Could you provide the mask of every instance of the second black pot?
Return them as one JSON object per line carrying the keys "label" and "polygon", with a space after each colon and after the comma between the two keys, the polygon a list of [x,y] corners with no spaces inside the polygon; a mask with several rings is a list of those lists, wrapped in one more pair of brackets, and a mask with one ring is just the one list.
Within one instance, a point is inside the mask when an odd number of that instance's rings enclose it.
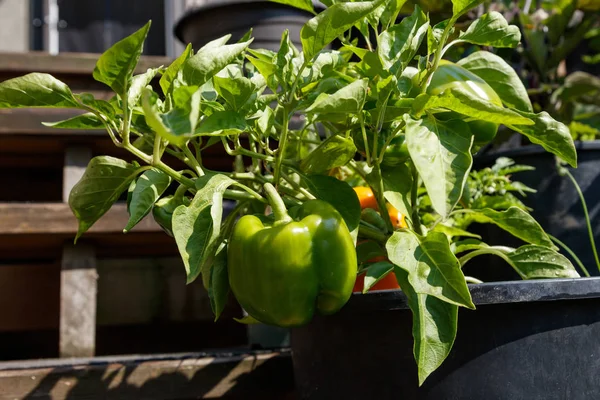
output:
{"label": "second black pot", "polygon": [[291,342],[297,391],[302,399],[316,399],[495,400],[585,400],[600,399],[600,278],[586,278],[571,280],[547,280],[492,283],[470,286],[477,311],[459,310],[458,334],[452,351],[442,366],[427,379],[422,387],[418,388],[417,371],[413,355],[412,318],[402,291],[386,291],[362,295],[354,295],[341,312],[332,316],[316,318],[310,325],[292,330]]}

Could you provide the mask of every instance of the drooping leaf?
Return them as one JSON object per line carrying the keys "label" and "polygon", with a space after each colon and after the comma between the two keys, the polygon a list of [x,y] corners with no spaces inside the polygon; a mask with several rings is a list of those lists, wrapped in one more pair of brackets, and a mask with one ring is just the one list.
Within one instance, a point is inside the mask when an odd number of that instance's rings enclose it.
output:
{"label": "drooping leaf", "polygon": [[173,215],[173,232],[187,275],[187,282],[190,283],[203,273],[203,280],[206,288],[210,279],[210,269],[203,268],[207,261],[214,255],[218,245],[217,239],[220,235],[223,209],[222,204],[223,194],[227,188],[235,184],[235,181],[223,174],[206,175],[202,180],[198,180],[197,184],[198,190],[189,206],[182,205],[177,207]]}
{"label": "drooping leaf", "polygon": [[520,274],[523,279],[565,278],[579,278],[580,276],[572,264],[567,258],[553,250],[546,247],[533,245],[525,245],[507,254],[507,255],[514,265],[516,271]]}
{"label": "drooping leaf", "polygon": [[382,0],[376,0],[374,1],[350,2],[336,3],[307,22],[303,27],[301,31],[301,39],[304,55],[306,60],[310,60],[320,51],[340,35],[352,27],[357,22],[374,10],[384,1]]}
{"label": "drooping leaf", "polygon": [[116,43],[101,55],[96,64],[93,74],[94,79],[107,85],[113,89],[119,95],[124,96],[128,91],[133,73],[136,67],[142,52],[144,43],[151,25],[149,21],[146,25],[131,35]]}
{"label": "drooping leaf", "polygon": [[233,111],[217,111],[212,114],[201,121],[195,132],[195,135],[202,136],[222,136],[239,134],[249,129],[245,119],[240,114]]}
{"label": "drooping leaf", "polygon": [[198,51],[198,53],[185,61],[180,71],[182,81],[188,85],[202,86],[217,73],[231,63],[246,50],[251,43],[253,39],[246,42],[212,47],[204,47]]}
{"label": "drooping leaf", "polygon": [[551,153],[556,155],[573,167],[577,167],[577,153],[568,127],[562,123],[553,119],[546,111],[536,114],[515,110],[521,115],[533,121],[535,125],[520,125],[506,124],[512,129],[523,134],[533,143],[538,144]]}
{"label": "drooping leaf", "polygon": [[357,150],[352,139],[339,135],[333,135],[324,141],[306,157],[300,162],[300,167],[303,172],[309,174],[319,174],[324,173],[334,168],[346,165],[355,155]]}
{"label": "drooping leaf", "polygon": [[140,167],[117,158],[106,156],[99,156],[92,159],[88,165],[84,174],[80,180],[72,189],[69,196],[69,205],[79,223],[78,231],[75,240],[80,237],[99,219],[107,212],[129,186],[131,182],[137,175]]}
{"label": "drooping leaf", "polygon": [[165,173],[157,169],[152,169],[145,172],[139,177],[131,194],[131,198],[128,202],[128,210],[130,217],[124,230],[124,234],[128,232],[136,225],[151,211],[154,204],[161,196],[171,183],[171,178]]}
{"label": "drooping leaf", "polygon": [[226,305],[230,291],[227,266],[227,251],[225,246],[216,254],[210,274],[210,278],[211,284],[208,290],[208,293],[212,310],[215,316],[215,321],[218,320]]}
{"label": "drooping leaf", "polygon": [[163,73],[160,79],[159,83],[164,95],[166,95],[170,92],[173,82],[176,78],[183,64],[189,59],[193,52],[192,46],[190,42],[180,56],[171,63]]}
{"label": "drooping leaf", "polygon": [[52,122],[43,122],[42,124],[49,127],[61,129],[91,130],[105,130],[106,128],[104,124],[95,114],[91,113],[86,113],[62,121]]}
{"label": "drooping leaf", "polygon": [[440,366],[449,354],[452,348],[457,334],[458,306],[443,301],[435,297],[417,292],[410,283],[407,272],[401,268],[396,267],[395,272],[397,280],[408,300],[408,303],[413,315],[413,325],[412,329],[414,342],[413,351],[418,369],[419,386],[423,384],[427,377]]}
{"label": "drooping leaf", "polygon": [[458,41],[467,42],[473,44],[484,46],[490,46],[498,48],[514,48],[520,43],[521,37],[521,33],[519,29],[516,25],[509,25],[503,15],[498,12],[493,11],[484,15],[473,22],[466,31],[459,35]]}
{"label": "drooping leaf", "polygon": [[355,192],[349,184],[330,176],[320,175],[310,175],[305,181],[308,190],[316,197],[331,204],[342,216],[348,228],[351,232],[358,228],[361,212],[360,203]]}
{"label": "drooping leaf", "polygon": [[427,15],[423,12],[419,6],[415,6],[412,16],[403,19],[400,24],[395,25],[380,34],[379,41],[379,46],[377,51],[384,68],[394,74],[404,69],[414,57],[427,33],[429,25]]}
{"label": "drooping leaf", "polygon": [[67,85],[48,74],[42,73],[31,73],[23,76],[0,82],[0,108],[62,108],[80,108],[70,89]]}
{"label": "drooping leaf", "polygon": [[539,224],[529,213],[517,207],[511,207],[504,211],[496,211],[491,209],[471,210],[467,210],[467,215],[476,222],[481,223],[489,223],[494,224],[518,238],[528,243],[555,249],[555,246]]}
{"label": "drooping leaf", "polygon": [[463,89],[454,88],[450,90],[445,90],[440,96],[434,96],[427,94],[423,94],[418,96],[413,103],[413,111],[416,116],[420,116],[428,110],[438,108],[442,108],[457,112],[472,118],[496,123],[498,124],[533,125],[534,123],[531,119],[516,111],[495,105],[474,95]]}
{"label": "drooping leaf", "polygon": [[468,70],[481,78],[489,84],[499,96],[504,104],[508,107],[528,112],[533,112],[533,108],[526,89],[521,80],[512,67],[500,57],[492,53],[485,51],[477,51],[465,58],[459,60],[457,64]]}
{"label": "drooping leaf", "polygon": [[449,242],[444,234],[436,232],[430,232],[425,236],[420,236],[411,231],[396,231],[386,243],[387,252],[389,260],[408,273],[408,279],[414,289],[417,293],[433,296],[445,302],[473,309],[475,308],[459,262],[450,249]]}
{"label": "drooping leaf", "polygon": [[473,136],[465,122],[461,120],[439,121],[431,117],[417,120],[405,115],[406,127],[406,141],[410,155],[425,185],[435,211],[444,217],[448,216],[461,197],[472,163],[471,148],[473,141]]}
{"label": "drooping leaf", "polygon": [[358,113],[363,107],[366,97],[368,86],[368,79],[357,80],[332,94],[323,93],[319,95],[312,105],[306,109],[306,113],[319,114],[339,114]]}

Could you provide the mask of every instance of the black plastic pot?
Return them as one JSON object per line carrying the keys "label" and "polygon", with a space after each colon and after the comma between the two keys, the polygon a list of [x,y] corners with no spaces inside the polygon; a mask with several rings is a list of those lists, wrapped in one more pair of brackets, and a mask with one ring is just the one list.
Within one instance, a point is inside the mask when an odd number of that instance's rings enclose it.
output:
{"label": "black plastic pot", "polygon": [[[513,159],[516,163],[530,165],[537,169],[516,174],[513,178],[537,190],[536,194],[529,194],[523,202],[533,209],[532,214],[545,230],[569,246],[581,260],[592,275],[599,275],[592,252],[581,202],[574,186],[568,178],[558,175],[554,157],[539,146],[530,145],[475,158],[475,169],[492,165],[497,157],[507,157]],[[576,144],[578,155],[578,169],[570,169],[581,188],[588,206],[596,241],[600,244],[600,140],[590,142],[580,142]],[[478,228],[478,232],[491,244],[519,246],[519,241],[496,228],[486,225]]]}
{"label": "black plastic pot", "polygon": [[263,0],[209,0],[206,4],[189,10],[177,24],[175,28],[175,36],[184,43],[192,43],[196,50],[208,42],[228,34],[232,35],[230,42],[234,43],[241,39],[252,27],[254,40],[250,47],[278,51],[282,33],[285,29],[289,30],[291,40],[300,49],[300,31],[302,27],[313,15],[293,7]]}
{"label": "black plastic pot", "polygon": [[412,318],[402,291],[387,291],[354,296],[340,313],[326,317],[319,317],[307,326],[292,330],[291,342],[297,391],[302,399],[343,399],[504,400],[549,400],[560,399],[579,400],[600,399],[600,277],[574,280],[551,280],[492,283],[470,286],[477,311],[463,310],[459,312],[458,334],[453,350],[441,367],[428,378],[422,387],[418,387],[417,370],[413,356]]}

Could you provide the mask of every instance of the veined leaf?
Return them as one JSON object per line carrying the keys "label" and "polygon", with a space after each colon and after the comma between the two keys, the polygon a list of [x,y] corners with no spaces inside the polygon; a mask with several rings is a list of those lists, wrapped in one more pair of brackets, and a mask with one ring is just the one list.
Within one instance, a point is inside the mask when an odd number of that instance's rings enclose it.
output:
{"label": "veined leaf", "polygon": [[321,93],[310,107],[306,109],[306,113],[319,114],[337,114],[358,113],[363,107],[366,97],[368,86],[368,79],[362,79],[353,82],[332,94]]}
{"label": "veined leaf", "polygon": [[105,130],[106,128],[104,124],[95,114],[91,113],[86,113],[62,121],[54,122],[42,122],[43,125],[54,128],[65,129],[88,130]]}
{"label": "veined leaf", "polygon": [[533,108],[526,89],[521,80],[512,67],[500,57],[492,53],[485,51],[477,51],[467,57],[460,60],[458,64],[481,78],[489,84],[499,96],[504,104],[508,107],[528,112],[533,112]]}
{"label": "veined leaf", "polygon": [[78,231],[75,240],[80,237],[99,219],[105,214],[118,199],[121,194],[128,188],[131,182],[139,172],[139,167],[117,158],[106,156],[99,156],[92,159],[88,165],[84,174],[80,180],[72,189],[69,196],[69,205],[79,223]]}
{"label": "veined leaf", "polygon": [[493,11],[484,15],[473,22],[465,32],[462,32],[457,40],[483,46],[490,46],[500,48],[514,48],[520,43],[521,35],[519,28],[514,25],[509,25],[505,18],[498,12]]}
{"label": "veined leaf", "polygon": [[458,306],[443,301],[435,297],[417,292],[412,286],[408,278],[408,273],[403,269],[396,267],[395,272],[397,280],[408,300],[408,303],[413,315],[413,325],[412,330],[414,341],[413,351],[418,369],[419,386],[423,384],[427,377],[440,366],[449,354],[452,348],[457,334]]}
{"label": "veined leaf", "polygon": [[151,211],[154,204],[161,196],[171,183],[171,179],[168,175],[161,171],[156,169],[152,169],[145,172],[139,177],[131,194],[131,199],[128,203],[128,211],[130,215],[129,221],[124,229],[124,233],[128,232],[136,225]]}
{"label": "veined leaf", "polygon": [[382,261],[371,265],[367,269],[364,278],[363,294],[365,294],[382,279],[394,271],[394,265],[386,261]]}
{"label": "veined leaf", "polygon": [[419,6],[415,6],[413,13],[410,17],[403,19],[400,24],[395,25],[380,34],[379,41],[379,46],[377,51],[384,68],[394,74],[405,68],[414,57],[427,33],[429,25],[427,15],[421,10]]}
{"label": "veined leaf", "polygon": [[189,59],[193,52],[191,43],[186,46],[186,47],[180,56],[169,65],[162,75],[159,82],[164,95],[168,94],[172,86],[173,82],[176,78],[182,66],[187,59]]}
{"label": "veined leaf", "polygon": [[387,251],[389,260],[408,273],[408,279],[415,292],[436,297],[444,302],[473,309],[475,308],[459,262],[450,249],[449,243],[445,235],[437,232],[430,232],[425,236],[420,236],[410,231],[398,231],[393,234],[386,244]]}
{"label": "veined leaf", "polygon": [[67,85],[48,74],[42,73],[30,73],[30,74],[0,82],[0,108],[31,108],[35,107],[54,108],[78,108],[80,107],[70,89]]}
{"label": "veined leaf", "polygon": [[228,297],[230,290],[227,267],[227,249],[224,245],[223,248],[218,251],[214,260],[213,266],[210,272],[210,279],[211,283],[208,292],[212,310],[215,316],[215,321],[218,320],[227,303]]}
{"label": "veined leaf", "polygon": [[447,217],[461,197],[472,163],[471,148],[473,141],[473,135],[470,131],[468,126],[463,120],[439,121],[432,117],[417,120],[405,115],[406,127],[406,141],[410,155],[424,183],[431,200],[433,208],[443,217]]}
{"label": "veined leaf", "polygon": [[320,51],[340,35],[352,27],[357,22],[374,10],[384,1],[382,0],[376,0],[374,1],[350,2],[336,3],[307,22],[301,30],[301,39],[305,60],[310,60]]}
{"label": "veined leaf", "polygon": [[355,155],[357,150],[352,139],[339,135],[333,135],[324,141],[306,157],[301,161],[300,166],[301,170],[305,173],[312,174],[320,174],[325,173],[334,168],[346,165]]}
{"label": "veined leaf", "polygon": [[384,185],[384,196],[387,201],[404,215],[412,216],[411,193],[413,181],[411,171],[406,164],[401,164],[390,168],[384,168],[381,173]]}
{"label": "veined leaf", "polygon": [[245,119],[239,114],[233,111],[217,111],[203,119],[195,131],[195,135],[200,136],[222,136],[239,134],[249,129]]}
{"label": "veined leaf", "polygon": [[485,0],[452,0],[453,6],[453,19],[456,21],[461,16],[470,10],[476,7]]}
{"label": "veined leaf", "polygon": [[151,25],[149,21],[146,25],[131,35],[116,43],[100,56],[96,64],[93,74],[94,79],[107,85],[113,89],[119,95],[124,96],[128,91],[132,76],[142,52],[144,43]]}

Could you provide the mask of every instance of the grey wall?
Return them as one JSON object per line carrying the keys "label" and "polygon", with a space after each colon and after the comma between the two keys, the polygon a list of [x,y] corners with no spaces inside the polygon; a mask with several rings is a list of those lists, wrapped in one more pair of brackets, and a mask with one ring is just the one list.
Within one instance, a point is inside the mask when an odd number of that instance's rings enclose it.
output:
{"label": "grey wall", "polygon": [[29,50],[29,29],[30,25],[29,8],[29,1],[25,0],[0,0],[0,52],[25,52]]}

